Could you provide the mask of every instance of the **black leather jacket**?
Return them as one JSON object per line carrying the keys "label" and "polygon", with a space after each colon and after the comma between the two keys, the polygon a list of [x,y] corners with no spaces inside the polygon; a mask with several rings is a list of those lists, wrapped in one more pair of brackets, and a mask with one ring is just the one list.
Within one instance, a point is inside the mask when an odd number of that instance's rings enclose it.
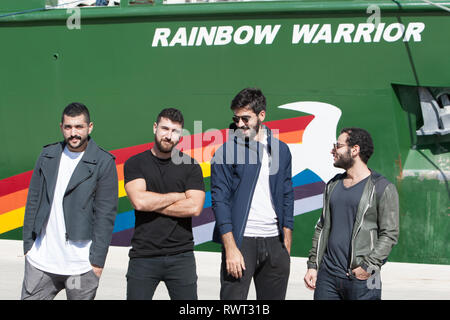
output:
{"label": "black leather jacket", "polygon": [[[112,237],[118,202],[118,179],[114,156],[97,146],[93,139],[89,138],[88,145],[83,156],[72,175],[65,193],[63,204],[66,232],[66,239],[75,240],[92,240],[90,251],[90,263],[98,266],[103,267]],[[25,212],[23,232],[24,255],[31,249],[36,238],[40,233],[48,218],[51,209],[61,155],[65,146],[65,142],[58,142],[44,147],[36,163],[30,183]]]}

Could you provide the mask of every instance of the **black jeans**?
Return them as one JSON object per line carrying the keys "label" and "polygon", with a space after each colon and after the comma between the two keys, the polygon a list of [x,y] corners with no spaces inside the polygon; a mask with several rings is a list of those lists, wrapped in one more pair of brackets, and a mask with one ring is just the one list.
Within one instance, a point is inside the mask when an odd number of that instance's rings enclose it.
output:
{"label": "black jeans", "polygon": [[195,257],[193,251],[183,253],[174,255],[143,258],[134,258],[130,259],[127,273],[127,300],[151,300],[160,281],[164,281],[168,291],[169,295],[172,300],[197,300],[197,278]]}
{"label": "black jeans", "polygon": [[[381,300],[381,283],[380,278],[375,279],[371,277],[367,280],[358,280],[355,276],[351,275],[346,278],[336,276],[330,273],[326,267],[322,264],[318,272],[316,284],[316,288],[314,294],[314,300]],[[379,273],[375,276],[379,277]]]}
{"label": "black jeans", "polygon": [[248,237],[244,237],[240,250],[243,256],[246,269],[243,272],[243,278],[237,279],[227,273],[226,266],[225,252],[222,250],[221,279],[221,283],[220,300],[243,300],[247,299],[249,288],[252,278],[253,278],[255,285],[257,300],[284,300],[286,295],[288,281],[290,270],[290,256],[280,237],[261,238]]}

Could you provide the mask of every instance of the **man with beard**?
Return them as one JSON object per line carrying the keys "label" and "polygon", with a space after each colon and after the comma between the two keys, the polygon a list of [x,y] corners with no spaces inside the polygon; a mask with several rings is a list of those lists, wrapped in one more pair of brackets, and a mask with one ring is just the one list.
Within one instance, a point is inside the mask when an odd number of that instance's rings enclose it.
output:
{"label": "man with beard", "polygon": [[266,114],[266,99],[259,89],[247,88],[238,93],[231,103],[232,117],[235,130],[224,145],[217,150],[211,163],[211,189],[212,205],[216,219],[213,240],[222,244],[221,284],[220,299],[243,300],[247,298],[250,282],[254,279],[257,299],[285,299],[290,269],[290,253],[293,225],[293,210],[294,198],[291,177],[291,154],[286,144],[275,138],[270,130],[262,124]]}
{"label": "man with beard", "polygon": [[368,168],[367,163],[373,152],[374,147],[371,136],[366,130],[358,128],[345,128],[341,132],[331,152],[334,158],[334,166],[345,170],[345,173],[337,175],[328,182],[324,194],[324,208],[315,230],[312,247],[309,254],[308,269],[304,279],[307,288],[314,290],[314,300],[356,300],[381,299],[381,280],[379,274],[381,266],[385,263],[392,248],[397,243],[399,231],[399,211],[398,196],[395,186],[380,174]]}
{"label": "man with beard", "polygon": [[201,215],[205,198],[203,175],[199,165],[196,161],[185,154],[174,148],[180,140],[184,123],[182,114],[179,110],[172,108],[161,110],[153,127],[155,142],[152,148],[134,156],[127,160],[124,166],[125,189],[129,199],[135,210],[135,228],[129,255],[130,259],[127,274],[127,300],[151,300],[160,281],[164,281],[171,299],[180,300],[188,299],[193,300],[197,299],[197,280],[191,217]]}
{"label": "man with beard", "polygon": [[107,254],[112,235],[117,208],[118,194],[118,180],[114,156],[98,147],[90,135],[93,129],[88,109],[82,103],[71,103],[64,109],[60,126],[65,141],[45,146],[38,159],[31,180],[27,200],[23,229],[23,238],[25,258],[25,270],[21,299],[52,299],[64,288],[68,299],[94,299]]}

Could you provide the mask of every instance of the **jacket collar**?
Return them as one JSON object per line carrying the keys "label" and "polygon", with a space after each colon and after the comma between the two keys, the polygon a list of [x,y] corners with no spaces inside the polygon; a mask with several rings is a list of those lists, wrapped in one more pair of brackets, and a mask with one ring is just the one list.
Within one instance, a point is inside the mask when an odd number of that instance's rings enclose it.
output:
{"label": "jacket collar", "polygon": [[[60,162],[62,153],[67,144],[63,141],[62,141],[46,147],[43,156],[48,159],[42,163],[41,168],[47,185],[48,195],[51,202],[53,198],[56,182],[58,175],[59,162]],[[72,190],[84,180],[88,178],[92,174],[94,167],[97,163],[96,157],[98,148],[97,145],[91,137],[88,137],[88,144],[83,155],[70,180],[67,188],[66,193]]]}
{"label": "jacket collar", "polygon": [[89,136],[88,139],[88,144],[85,150],[85,152],[81,160],[88,163],[96,164],[97,162],[97,153],[98,147],[94,140]]}
{"label": "jacket collar", "polygon": [[[94,168],[97,163],[97,153],[98,147],[92,138],[88,137],[88,144],[82,158],[73,173],[66,190],[66,194],[72,190],[83,181],[92,175]],[[48,159],[48,160],[43,163],[41,167],[47,183],[47,190],[49,190],[49,198],[52,201],[58,173],[58,168],[62,153],[66,145],[65,141],[62,141],[51,146],[45,149],[43,156]]]}
{"label": "jacket collar", "polygon": [[74,189],[82,182],[90,177],[93,173],[95,169],[94,169],[97,163],[96,157],[98,148],[95,142],[89,136],[88,144],[84,154],[80,162],[75,169],[69,182],[65,194],[70,193]]}
{"label": "jacket collar", "polygon": [[[334,176],[328,183],[332,183],[346,178],[347,174],[347,172],[342,172],[344,173],[339,173]],[[371,173],[370,176],[369,176],[372,181],[376,181],[380,178],[383,178],[383,176],[379,173],[372,169],[368,168],[369,169]]]}

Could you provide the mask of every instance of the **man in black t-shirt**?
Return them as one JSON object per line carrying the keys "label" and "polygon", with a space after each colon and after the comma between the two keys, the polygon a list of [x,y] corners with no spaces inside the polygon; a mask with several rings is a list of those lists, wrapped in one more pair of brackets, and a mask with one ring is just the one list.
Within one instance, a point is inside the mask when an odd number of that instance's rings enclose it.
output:
{"label": "man in black t-shirt", "polygon": [[152,299],[155,290],[160,281],[165,281],[171,299],[197,299],[197,278],[195,261],[191,217],[201,215],[205,198],[203,175],[199,164],[193,159],[174,148],[180,140],[184,123],[182,113],[176,109],[170,108],[162,110],[153,126],[155,141],[153,148],[129,158],[124,165],[125,187],[128,197],[135,210],[135,229],[129,254],[130,259],[127,274],[127,299]]}

